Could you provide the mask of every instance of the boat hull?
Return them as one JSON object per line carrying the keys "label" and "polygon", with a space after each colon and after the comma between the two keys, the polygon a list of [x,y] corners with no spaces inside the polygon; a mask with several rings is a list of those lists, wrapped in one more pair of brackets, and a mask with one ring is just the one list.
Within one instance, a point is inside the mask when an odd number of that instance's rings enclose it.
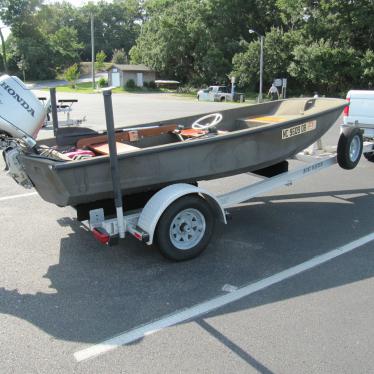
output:
{"label": "boat hull", "polygon": [[[168,184],[212,179],[262,169],[290,158],[316,141],[327,132],[340,115],[345,105],[344,100],[337,100],[333,107],[308,115],[302,115],[285,121],[246,128],[207,138],[148,147],[134,152],[118,155],[118,161],[121,189],[124,195],[156,190]],[[23,159],[26,172],[34,184],[37,191],[44,200],[60,206],[74,206],[112,198],[113,196],[109,157],[97,157],[90,160],[75,162],[59,162],[27,154]],[[263,115],[271,111],[271,103],[267,107],[262,104],[255,106],[238,109],[236,115]],[[236,110],[222,111],[223,116],[233,116]],[[191,123],[192,116],[188,118],[179,119],[177,123],[185,122]]]}

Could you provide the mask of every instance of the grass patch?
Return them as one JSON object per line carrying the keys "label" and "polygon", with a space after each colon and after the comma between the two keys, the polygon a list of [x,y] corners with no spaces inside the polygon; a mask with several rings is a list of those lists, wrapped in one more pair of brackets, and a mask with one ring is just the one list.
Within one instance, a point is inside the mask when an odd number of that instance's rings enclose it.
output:
{"label": "grass patch", "polygon": [[[82,83],[77,83],[74,88],[69,85],[62,86],[56,87],[56,91],[58,92],[62,92],[79,93],[88,94],[97,93],[98,91],[97,90],[92,88],[92,82],[86,82]],[[131,89],[121,87],[117,87],[112,89],[113,94],[114,93],[150,93],[163,92],[163,90],[157,89],[151,89],[143,87],[142,88],[138,87]],[[44,89],[47,90],[49,89]]]}
{"label": "grass patch", "polygon": [[69,85],[64,86],[56,87],[56,91],[59,92],[63,92],[82,93],[94,93],[95,91],[92,87],[92,82],[86,82],[82,83],[77,83],[75,87],[76,88],[74,88]]}
{"label": "grass patch", "polygon": [[145,87],[137,87],[133,88],[121,87],[115,87],[117,88],[113,88],[112,91],[114,93],[156,93],[163,92],[163,90],[157,88],[153,89]]}

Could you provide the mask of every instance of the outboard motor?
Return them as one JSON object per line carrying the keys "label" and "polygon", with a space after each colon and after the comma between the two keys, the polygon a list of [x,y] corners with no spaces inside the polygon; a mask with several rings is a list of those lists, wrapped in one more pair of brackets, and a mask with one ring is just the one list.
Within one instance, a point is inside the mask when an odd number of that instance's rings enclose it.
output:
{"label": "outboard motor", "polygon": [[5,133],[14,138],[35,138],[43,124],[46,114],[46,109],[34,94],[24,84],[19,78],[12,76],[4,75],[0,77],[0,133]]}
{"label": "outboard motor", "polygon": [[21,160],[20,155],[24,153],[36,152],[36,143],[35,139],[44,122],[46,114],[46,108],[31,91],[24,84],[21,80],[13,76],[4,75],[0,77],[0,150],[3,150],[3,154],[6,164],[6,169],[12,178],[19,184],[27,188],[31,188],[32,184],[24,170]]}

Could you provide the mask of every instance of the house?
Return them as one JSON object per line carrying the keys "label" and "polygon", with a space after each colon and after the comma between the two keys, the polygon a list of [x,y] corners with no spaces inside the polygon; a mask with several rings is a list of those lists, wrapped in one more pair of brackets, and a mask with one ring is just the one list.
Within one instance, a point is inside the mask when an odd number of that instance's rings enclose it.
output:
{"label": "house", "polygon": [[156,72],[150,68],[142,64],[137,65],[119,64],[114,64],[109,68],[107,69],[108,73],[108,85],[116,87],[123,87],[131,79],[135,82],[136,87],[143,87],[145,81],[148,83],[155,80],[156,76]]}

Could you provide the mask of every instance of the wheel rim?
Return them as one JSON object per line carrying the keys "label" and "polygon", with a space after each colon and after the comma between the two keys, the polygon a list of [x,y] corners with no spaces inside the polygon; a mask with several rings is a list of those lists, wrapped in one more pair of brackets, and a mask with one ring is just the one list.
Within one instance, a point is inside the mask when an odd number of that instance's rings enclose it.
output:
{"label": "wheel rim", "polygon": [[360,146],[361,144],[360,139],[358,135],[357,135],[353,137],[353,138],[350,145],[349,154],[350,160],[353,162],[355,162],[359,156],[360,152]]}
{"label": "wheel rim", "polygon": [[200,242],[204,235],[206,228],[206,222],[203,214],[199,211],[195,209],[190,208],[179,212],[174,218],[170,226],[169,234],[170,240],[174,247],[181,250],[187,250],[192,248]]}

